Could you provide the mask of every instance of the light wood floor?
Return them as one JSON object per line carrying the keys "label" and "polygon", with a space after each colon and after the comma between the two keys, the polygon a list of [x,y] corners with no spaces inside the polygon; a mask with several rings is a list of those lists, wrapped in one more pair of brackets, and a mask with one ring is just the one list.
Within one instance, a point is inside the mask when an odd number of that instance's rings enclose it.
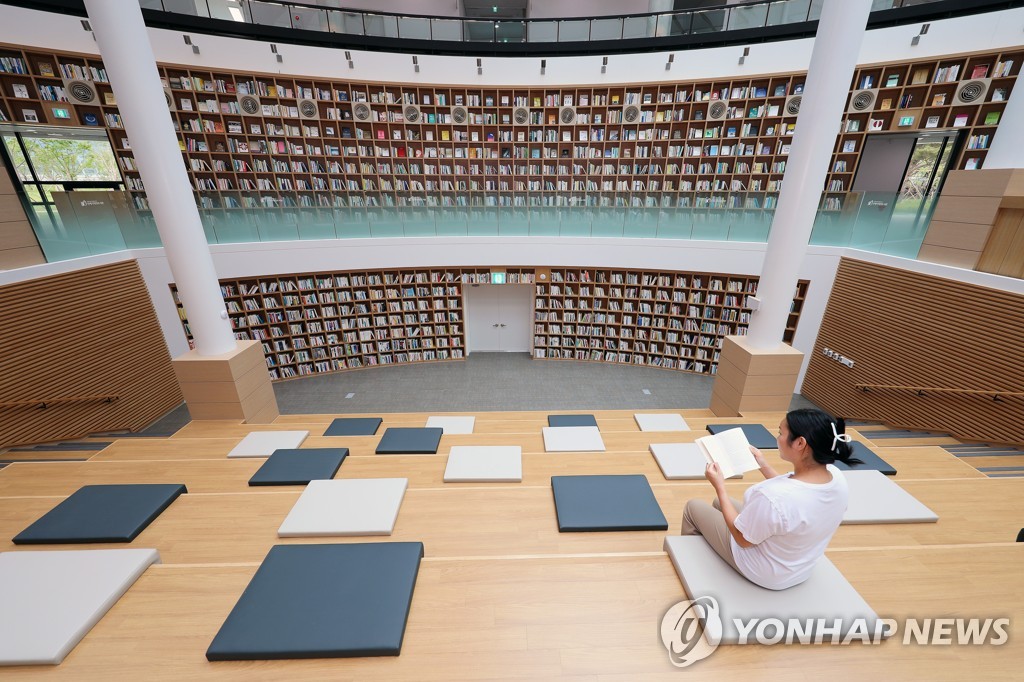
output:
{"label": "light wood floor", "polygon": [[[158,548],[164,563],[151,567],[57,668],[2,668],[2,678],[61,676],[71,679],[184,679],[205,678],[375,680],[669,680],[735,677],[758,680],[883,679],[1012,679],[1024,666],[1024,584],[1020,579],[1024,545],[1012,542],[1024,522],[1024,479],[990,479],[933,443],[865,441],[898,469],[897,482],[940,515],[939,523],[840,527],[827,554],[878,614],[888,618],[1011,617],[1010,642],[1000,647],[922,646],[891,639],[880,645],[724,647],[685,672],[672,666],[658,636],[660,619],[668,608],[686,596],[662,546],[665,532],[558,533],[550,487],[552,474],[643,473],[676,534],[687,499],[712,497],[706,482],[666,481],[648,451],[650,443],[692,442],[714,418],[708,411],[683,410],[692,433],[640,433],[629,411],[595,412],[608,452],[545,454],[540,434],[547,412],[478,413],[474,435],[443,436],[439,455],[375,456],[376,438],[324,438],[331,415],[288,415],[265,427],[224,421],[193,422],[168,439],[119,439],[84,462],[23,462],[0,469],[0,551],[23,551],[9,539],[83,484],[104,483],[186,483],[188,490],[130,545]],[[268,550],[276,543],[418,540],[426,545],[400,658],[208,663],[204,652]],[[301,487],[249,488],[246,481],[264,460],[228,460],[225,455],[247,432],[267,429],[310,430],[303,447],[344,446],[352,450],[338,478],[406,477],[410,485],[390,538],[279,539],[275,531],[301,492]],[[521,445],[524,477],[521,484],[444,484],[442,478],[450,446],[469,444]],[[425,414],[384,414],[384,426],[424,426]],[[756,472],[729,484],[737,498],[760,477]],[[781,414],[760,414],[733,422],[758,421],[775,430]],[[771,453],[780,471],[786,466]]]}

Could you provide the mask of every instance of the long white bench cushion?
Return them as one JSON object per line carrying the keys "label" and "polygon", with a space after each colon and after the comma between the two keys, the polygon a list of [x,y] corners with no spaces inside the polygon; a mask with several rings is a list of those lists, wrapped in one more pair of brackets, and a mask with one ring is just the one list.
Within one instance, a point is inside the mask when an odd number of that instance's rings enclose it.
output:
{"label": "long white bench cushion", "polygon": [[23,551],[0,553],[0,665],[58,665],[151,564],[160,562],[156,549],[106,549],[101,550]]}
{"label": "long white bench cushion", "polygon": [[778,591],[765,589],[745,579],[717,555],[702,536],[666,536],[664,547],[676,569],[686,593],[692,600],[707,595],[717,600],[722,620],[722,644],[756,643],[752,631],[745,643],[735,620],[746,621],[751,618],[793,620],[805,623],[809,620],[824,619],[830,625],[837,619],[841,620],[839,636],[845,636],[858,618],[864,619],[868,633],[875,633],[877,615],[826,556],[821,558],[807,581],[791,588]]}
{"label": "long white bench cushion", "polygon": [[522,455],[520,446],[453,446],[450,450],[444,476],[444,482],[520,482],[522,478]]}
{"label": "long white bench cushion", "polygon": [[922,523],[934,523],[938,521],[938,515],[923,504],[881,472],[876,470],[843,471],[849,490],[849,498],[847,510],[843,517],[842,524]]}
{"label": "long white bench cushion", "polygon": [[386,479],[361,479],[315,480],[310,482],[278,530],[279,537],[349,536],[391,535],[408,482],[407,478],[390,478]]}
{"label": "long white bench cushion", "polygon": [[557,426],[555,427],[543,427],[542,431],[546,452],[569,452],[592,451],[605,451],[605,446],[597,426]]}
{"label": "long white bench cushion", "polygon": [[228,458],[251,457],[268,457],[277,449],[297,449],[310,433],[304,430],[302,431],[255,431],[248,434],[228,453]]}
{"label": "long white bench cushion", "polygon": [[475,420],[475,416],[431,416],[427,418],[426,427],[431,428],[442,428],[444,434],[472,434],[474,429]]}
{"label": "long white bench cushion", "polygon": [[634,414],[634,418],[641,431],[688,431],[691,429],[680,414],[668,414],[656,413],[654,414]]}

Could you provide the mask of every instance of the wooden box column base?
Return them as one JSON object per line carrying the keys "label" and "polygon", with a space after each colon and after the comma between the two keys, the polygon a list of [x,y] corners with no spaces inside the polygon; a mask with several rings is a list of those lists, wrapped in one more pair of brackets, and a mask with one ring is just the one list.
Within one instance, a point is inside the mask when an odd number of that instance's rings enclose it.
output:
{"label": "wooden box column base", "polygon": [[782,342],[777,347],[769,349],[755,349],[750,347],[744,336],[725,336],[723,342],[709,409],[718,417],[737,417],[749,412],[788,411],[803,359],[803,353]]}
{"label": "wooden box column base", "polygon": [[191,416],[195,420],[241,419],[249,423],[272,423],[279,414],[277,403],[267,369],[261,343],[257,341],[238,341],[235,350],[221,355],[201,356],[193,350],[171,361]]}

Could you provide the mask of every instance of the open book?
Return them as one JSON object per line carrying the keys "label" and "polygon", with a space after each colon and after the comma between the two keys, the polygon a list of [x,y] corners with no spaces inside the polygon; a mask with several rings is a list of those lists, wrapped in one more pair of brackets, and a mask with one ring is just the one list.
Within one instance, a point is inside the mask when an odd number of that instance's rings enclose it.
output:
{"label": "open book", "polygon": [[741,476],[744,472],[754,470],[759,468],[750,450],[750,445],[742,429],[736,428],[700,438],[696,440],[698,447],[709,463],[714,462],[718,463],[725,478]]}

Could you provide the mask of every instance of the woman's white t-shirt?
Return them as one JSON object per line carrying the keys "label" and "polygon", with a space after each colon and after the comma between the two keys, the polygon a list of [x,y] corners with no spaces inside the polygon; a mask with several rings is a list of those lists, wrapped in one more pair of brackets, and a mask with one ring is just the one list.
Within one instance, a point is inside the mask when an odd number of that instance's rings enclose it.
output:
{"label": "woman's white t-shirt", "polygon": [[831,464],[826,467],[833,479],[828,483],[816,484],[796,480],[789,474],[773,477],[751,487],[745,492],[743,509],[735,519],[735,526],[753,546],[745,548],[738,545],[735,538],[730,538],[736,565],[746,578],[765,588],[779,590],[796,585],[807,579],[840,523],[847,508],[848,496],[847,482],[841,471]]}

